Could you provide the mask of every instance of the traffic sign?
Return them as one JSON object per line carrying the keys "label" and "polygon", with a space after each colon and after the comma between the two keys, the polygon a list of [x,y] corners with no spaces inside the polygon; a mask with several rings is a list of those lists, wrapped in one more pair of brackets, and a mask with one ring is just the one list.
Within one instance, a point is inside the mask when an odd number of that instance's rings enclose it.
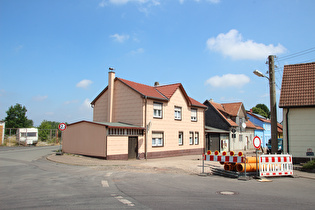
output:
{"label": "traffic sign", "polygon": [[255,136],[253,140],[253,144],[256,149],[259,149],[261,146],[261,139],[257,136]]}
{"label": "traffic sign", "polygon": [[66,130],[67,127],[65,123],[60,123],[58,126],[59,130],[62,131]]}

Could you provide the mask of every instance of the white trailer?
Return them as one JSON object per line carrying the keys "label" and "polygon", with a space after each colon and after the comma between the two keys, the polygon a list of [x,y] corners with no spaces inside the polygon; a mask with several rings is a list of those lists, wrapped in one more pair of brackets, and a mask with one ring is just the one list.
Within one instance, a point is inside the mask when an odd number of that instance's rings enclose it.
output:
{"label": "white trailer", "polygon": [[17,131],[17,141],[18,141],[27,145],[36,145],[38,141],[38,129],[36,128],[19,128]]}

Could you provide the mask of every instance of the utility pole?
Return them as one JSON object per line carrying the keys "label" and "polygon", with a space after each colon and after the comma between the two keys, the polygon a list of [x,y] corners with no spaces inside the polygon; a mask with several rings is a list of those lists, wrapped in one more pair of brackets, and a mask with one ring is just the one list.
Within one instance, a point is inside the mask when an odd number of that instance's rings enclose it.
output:
{"label": "utility pole", "polygon": [[277,110],[276,103],[276,98],[275,79],[274,59],[275,56],[274,55],[270,55],[268,56],[269,66],[269,77],[270,97],[270,101],[271,121],[271,153],[274,154],[278,152],[278,147],[277,128],[277,117],[276,108]]}

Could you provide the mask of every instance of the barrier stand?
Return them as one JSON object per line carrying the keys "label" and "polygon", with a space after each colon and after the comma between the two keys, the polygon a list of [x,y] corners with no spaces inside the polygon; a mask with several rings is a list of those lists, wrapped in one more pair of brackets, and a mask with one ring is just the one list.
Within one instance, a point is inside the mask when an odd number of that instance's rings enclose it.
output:
{"label": "barrier stand", "polygon": [[[245,165],[245,171],[244,180],[249,180],[246,173],[246,157],[244,157],[242,152],[239,152],[237,157],[233,151],[228,152],[230,153],[228,156],[226,151],[222,151],[222,155],[220,155],[219,151],[215,151],[214,154],[215,155],[211,155],[212,152],[210,150],[206,153],[208,154],[204,156],[204,160],[207,161],[216,161],[222,163],[231,163],[227,165],[227,166],[231,168],[233,165],[234,167],[236,166],[232,164],[240,163],[244,163]],[[240,176],[239,179],[241,179]]]}

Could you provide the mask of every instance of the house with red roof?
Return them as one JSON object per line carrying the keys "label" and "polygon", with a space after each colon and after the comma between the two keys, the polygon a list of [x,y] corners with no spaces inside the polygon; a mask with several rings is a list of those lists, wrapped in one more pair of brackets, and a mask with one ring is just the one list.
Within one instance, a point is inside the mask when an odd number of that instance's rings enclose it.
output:
{"label": "house with red roof", "polygon": [[[91,103],[93,110],[93,122],[84,121],[68,125],[63,137],[63,148],[64,152],[102,157],[108,159],[156,158],[164,157],[197,154],[202,154],[204,151],[204,114],[206,106],[188,96],[184,88],[181,83],[166,85],[160,85],[157,83],[153,86],[142,84],[116,77],[114,71],[109,71],[108,76],[108,85]],[[84,130],[88,135],[82,134]],[[90,130],[94,130],[92,134]]]}
{"label": "house with red roof", "polygon": [[212,100],[207,100],[203,103],[208,107],[205,113],[206,135],[206,149],[213,151],[217,150],[221,152],[222,151],[239,151],[241,150],[254,149],[252,141],[254,137],[254,133],[255,129],[259,129],[252,122],[248,120],[244,106],[242,102],[232,103],[217,103]]}
{"label": "house with red roof", "polygon": [[289,65],[284,65],[282,84],[279,104],[279,108],[283,108],[283,134],[284,152],[292,154],[294,162],[304,162],[314,157],[315,147],[315,80],[315,62],[308,63]]}

